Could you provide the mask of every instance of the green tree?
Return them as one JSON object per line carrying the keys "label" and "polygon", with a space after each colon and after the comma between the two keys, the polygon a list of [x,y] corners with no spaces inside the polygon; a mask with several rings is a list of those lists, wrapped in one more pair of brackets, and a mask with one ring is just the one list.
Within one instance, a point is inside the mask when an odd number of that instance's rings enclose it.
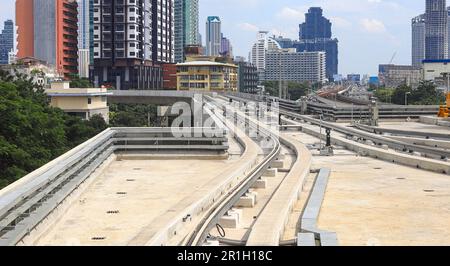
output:
{"label": "green tree", "polygon": [[85,78],[81,78],[77,75],[75,74],[71,74],[69,78],[70,78],[70,87],[73,88],[90,88],[94,87],[92,83],[87,79]]}
{"label": "green tree", "polygon": [[[157,107],[153,105],[141,104],[110,104],[110,126],[115,127],[142,127],[151,126],[156,124],[156,119]],[[148,123],[148,119],[150,116],[150,126]]]}
{"label": "green tree", "polygon": [[374,91],[374,96],[378,98],[379,101],[387,103],[392,103],[392,97],[394,93],[394,89],[386,88],[379,88]]}
{"label": "green tree", "polygon": [[0,189],[59,156],[70,149],[92,137],[105,129],[107,125],[101,116],[93,116],[91,121],[84,121],[79,118],[67,115],[61,110],[49,106],[43,88],[33,83],[32,78],[19,74],[12,75],[0,70],[0,185]]}
{"label": "green tree", "polygon": [[24,93],[19,93],[24,88],[20,87],[23,82],[13,83],[0,81],[0,124],[2,125],[0,129],[1,144],[0,151],[0,168],[2,183],[9,183],[21,177],[25,174],[36,169],[64,152],[67,148],[67,143],[65,138],[64,123],[64,117],[60,110],[55,109],[41,103],[41,101],[36,101],[41,97],[34,97],[28,94],[28,90]]}
{"label": "green tree", "polygon": [[412,94],[411,95],[411,104],[422,105],[439,105],[441,101],[442,103],[444,100],[443,94],[441,91],[437,90],[436,86],[431,82],[429,81],[424,81],[422,82],[421,82],[417,89],[413,90]]}
{"label": "green tree", "polygon": [[[392,95],[392,102],[395,104],[403,105],[407,104],[405,103],[406,97],[404,96],[408,93],[412,93],[412,89],[410,86],[404,85],[400,85],[402,86],[398,86],[394,91]],[[408,99],[410,99],[409,97],[408,95]]]}
{"label": "green tree", "polygon": [[[302,83],[294,82],[290,81],[286,83],[288,90],[288,95],[289,99],[293,100],[297,100],[306,95],[310,89],[310,85],[306,82]],[[265,87],[266,93],[269,93],[269,95],[277,97],[279,96],[279,81],[266,81],[261,84]]]}
{"label": "green tree", "polygon": [[413,89],[409,86],[405,85],[398,86],[393,92],[392,97],[392,102],[396,104],[404,105],[406,99],[405,94],[409,93],[407,97],[408,103],[410,105],[438,105],[445,100],[443,92],[438,90],[432,82],[428,81],[422,81],[417,88]]}

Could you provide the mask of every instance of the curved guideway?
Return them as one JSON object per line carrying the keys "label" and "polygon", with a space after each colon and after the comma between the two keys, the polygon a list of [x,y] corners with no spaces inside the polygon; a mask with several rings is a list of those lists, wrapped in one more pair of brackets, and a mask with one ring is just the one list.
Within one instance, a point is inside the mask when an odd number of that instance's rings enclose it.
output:
{"label": "curved guideway", "polygon": [[[300,142],[289,136],[281,135],[279,139],[284,148],[284,154],[292,154],[290,159],[285,161],[291,161],[291,164],[285,175],[281,179],[278,184],[269,191],[269,196],[259,200],[254,209],[258,209],[258,214],[249,228],[245,228],[241,230],[245,232],[244,237],[239,240],[229,241],[229,239],[224,241],[229,243],[253,245],[261,245],[278,246],[294,204],[298,198],[305,180],[309,174],[312,156],[308,149]],[[252,118],[247,116],[248,120],[267,130],[271,130],[268,126]],[[255,210],[244,209],[243,212],[255,212]],[[288,166],[285,162],[284,167]],[[278,169],[283,171],[284,169]]]}

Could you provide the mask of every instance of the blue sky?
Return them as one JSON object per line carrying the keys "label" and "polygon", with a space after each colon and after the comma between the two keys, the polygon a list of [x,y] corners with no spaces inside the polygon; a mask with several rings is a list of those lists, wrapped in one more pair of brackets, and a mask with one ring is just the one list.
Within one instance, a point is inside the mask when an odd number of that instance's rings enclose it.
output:
{"label": "blue sky", "polygon": [[[324,9],[324,13],[333,23],[333,35],[340,40],[339,69],[340,73],[363,73],[376,74],[378,64],[388,62],[396,51],[395,64],[411,64],[411,32],[410,21],[412,17],[424,12],[425,6],[425,0],[200,0],[200,29],[203,36],[207,16],[214,15],[221,16],[224,34],[231,39],[235,54],[247,57],[258,30],[268,30],[275,34],[298,39],[298,24],[304,22],[304,14],[310,6],[319,6]],[[10,18],[14,18],[14,0],[0,0],[0,22]]]}

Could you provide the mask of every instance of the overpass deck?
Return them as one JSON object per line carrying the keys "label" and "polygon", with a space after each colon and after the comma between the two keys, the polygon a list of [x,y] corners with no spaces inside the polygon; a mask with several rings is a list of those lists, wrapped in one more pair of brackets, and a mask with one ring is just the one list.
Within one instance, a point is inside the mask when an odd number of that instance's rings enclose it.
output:
{"label": "overpass deck", "polygon": [[[175,214],[179,207],[192,204],[200,199],[204,195],[195,192],[200,188],[209,184],[223,169],[235,166],[238,158],[230,160],[130,160],[115,161],[105,170],[104,174],[98,177],[74,203],[67,211],[34,245],[129,245],[134,238],[140,237],[149,239],[165,225],[161,223],[165,216]],[[151,224],[151,231],[142,231]],[[146,234],[144,237],[139,234]]]}

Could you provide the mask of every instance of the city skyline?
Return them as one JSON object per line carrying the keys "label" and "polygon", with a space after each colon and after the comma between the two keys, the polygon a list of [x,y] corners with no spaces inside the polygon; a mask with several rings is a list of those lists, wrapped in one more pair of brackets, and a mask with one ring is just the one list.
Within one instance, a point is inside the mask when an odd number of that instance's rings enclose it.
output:
{"label": "city skyline", "polygon": [[[256,37],[257,30],[267,30],[277,35],[281,34],[285,37],[298,39],[298,25],[306,20],[304,15],[309,7],[318,6],[323,7],[325,16],[329,17],[333,25],[333,35],[340,40],[339,69],[341,74],[358,73],[376,75],[378,68],[378,64],[388,63],[393,54],[397,52],[393,64],[411,64],[411,19],[416,16],[425,12],[425,1],[421,0],[408,1],[404,0],[344,0],[345,3],[329,0],[299,1],[289,0],[279,1],[257,0],[248,0],[244,1],[230,0],[225,3],[217,0],[200,0],[200,33],[205,33],[204,22],[208,16],[218,15],[222,21],[222,30],[231,41],[234,49],[234,55],[248,58],[248,54]],[[14,19],[14,0],[4,0],[2,4],[5,8],[0,11],[0,20]]]}

